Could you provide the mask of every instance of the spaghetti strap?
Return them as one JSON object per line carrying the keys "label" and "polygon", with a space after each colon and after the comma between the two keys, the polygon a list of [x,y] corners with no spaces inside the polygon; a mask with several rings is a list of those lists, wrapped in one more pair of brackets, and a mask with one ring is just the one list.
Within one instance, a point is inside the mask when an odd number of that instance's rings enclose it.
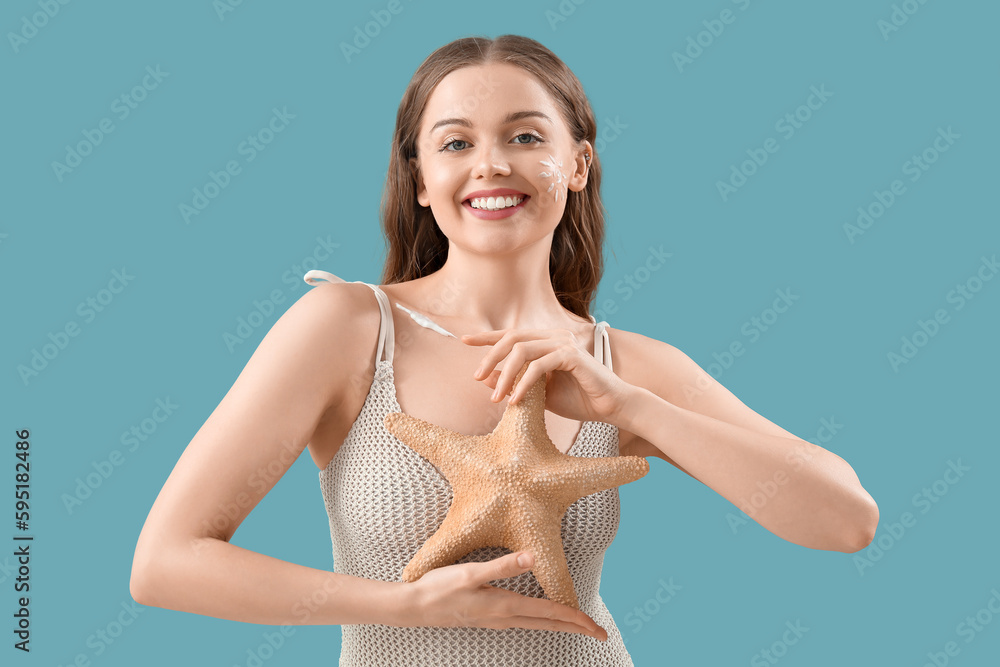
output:
{"label": "spaghetti strap", "polygon": [[367,285],[374,291],[379,303],[381,318],[378,346],[378,350],[376,360],[381,360],[384,354],[386,362],[391,365],[393,360],[394,346],[394,333],[393,322],[389,300],[387,296],[378,286],[367,283],[362,283]]}
{"label": "spaghetti strap", "polygon": [[332,283],[341,283],[346,281],[331,273],[321,270],[316,269],[310,270],[304,275],[304,281],[311,286],[319,285],[321,280]]}
{"label": "spaghetti strap", "polygon": [[[388,297],[378,286],[361,281],[350,281],[356,283],[365,284],[373,290],[376,296],[380,311],[380,325],[376,363],[382,360],[384,354],[386,363],[392,364],[394,351],[394,332],[392,316]],[[321,280],[332,283],[339,283],[348,282],[328,272],[314,269],[307,272],[304,276],[304,281],[311,286],[319,285]]]}
{"label": "spaghetti strap", "polygon": [[[608,369],[613,371],[610,344],[610,339],[607,330],[608,323],[605,321],[597,322],[592,314],[589,319],[595,324],[594,341],[594,355],[598,362],[606,365]],[[604,358],[608,359],[605,364]]]}

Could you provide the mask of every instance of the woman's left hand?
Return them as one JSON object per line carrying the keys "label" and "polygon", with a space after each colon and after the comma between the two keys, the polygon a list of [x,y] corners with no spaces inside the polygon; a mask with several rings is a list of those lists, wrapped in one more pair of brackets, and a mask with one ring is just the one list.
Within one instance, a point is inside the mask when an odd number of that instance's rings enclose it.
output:
{"label": "woman's left hand", "polygon": [[[511,391],[515,377],[526,362],[530,362],[527,369],[510,396],[509,404],[515,404],[540,377],[546,376],[545,408],[560,416],[580,421],[600,421],[612,423],[623,407],[630,386],[610,370],[578,343],[571,331],[563,329],[502,329],[461,336],[460,341],[470,345],[491,345],[474,376],[495,390],[491,400],[498,402]],[[494,370],[502,359],[504,364],[503,370]]]}

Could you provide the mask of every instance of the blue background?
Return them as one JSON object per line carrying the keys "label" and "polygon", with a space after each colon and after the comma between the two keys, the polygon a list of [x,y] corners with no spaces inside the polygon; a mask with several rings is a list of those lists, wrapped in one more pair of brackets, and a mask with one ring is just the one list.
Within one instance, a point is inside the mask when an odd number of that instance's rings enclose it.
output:
{"label": "blue background", "polygon": [[[960,666],[995,665],[1000,654],[1000,618],[964,636],[958,625],[984,608],[1000,584],[996,522],[998,279],[976,283],[977,270],[1000,250],[996,205],[998,132],[996,121],[999,5],[986,2],[895,3],[907,22],[886,33],[893,2],[652,2],[402,2],[403,10],[348,62],[340,47],[389,3],[245,2],[221,14],[212,3],[71,2],[31,31],[39,2],[15,0],[0,9],[4,117],[0,270],[4,299],[2,430],[8,466],[2,512],[12,517],[14,431],[32,430],[32,652],[28,657],[10,647],[14,601],[12,557],[0,558],[5,663],[63,665],[83,653],[97,665],[243,665],[273,628],[148,607],[100,655],[91,637],[131,601],[128,583],[135,542],[150,507],[182,451],[231,386],[271,324],[305,291],[304,270],[318,267],[347,279],[379,283],[384,250],[377,214],[398,102],[416,67],[436,48],[460,36],[517,33],[537,39],[558,54],[581,79],[597,115],[608,219],[605,273],[595,308],[612,326],[666,341],[683,350],[758,413],[814,443],[824,418],[843,426],[823,445],[849,462],[880,507],[881,523],[873,546],[856,554],[812,550],[789,543],[748,520],[725,498],[658,459],[645,480],[622,487],[622,524],[605,562],[601,590],[637,665],[766,664],[757,653],[781,641],[788,622],[809,629],[780,659],[782,665],[921,665],[954,640]],[[239,528],[233,543],[308,567],[330,569],[330,537],[314,464],[305,452]],[[168,398],[179,407],[81,503],[67,510],[63,498],[120,444],[119,437]],[[336,664],[341,633],[337,627],[299,626],[265,665]],[[188,224],[177,209],[231,159],[243,170]],[[285,299],[245,343],[229,350],[222,337],[275,289]],[[115,127],[74,170],[59,177],[51,165],[108,117]],[[284,107],[296,118],[251,162],[238,145]],[[71,321],[81,329],[40,372],[24,379],[17,370]],[[907,190],[852,242],[845,230],[897,178]],[[772,137],[780,148],[725,198],[717,186]],[[770,306],[780,288],[800,298],[753,342],[742,327]],[[92,320],[76,309],[123,269],[135,278]],[[142,81],[148,66],[169,74],[123,119],[111,104]],[[897,368],[887,359],[942,308],[950,318]],[[946,129],[959,136],[915,182],[904,169]],[[644,272],[651,245],[673,255],[658,271]],[[710,366],[736,340],[746,351],[725,368]],[[320,238],[339,245],[325,263],[310,263]],[[775,123],[798,110],[804,120],[789,138]],[[959,309],[948,293],[966,283],[978,292]],[[682,588],[664,605],[655,602],[661,578]],[[815,85],[833,94],[819,106],[802,109]],[[948,484],[949,460],[970,469]],[[905,511],[915,520],[891,534]],[[674,52],[697,55],[679,68]],[[926,487],[936,502],[914,502]],[[711,24],[728,8],[732,23]]]}

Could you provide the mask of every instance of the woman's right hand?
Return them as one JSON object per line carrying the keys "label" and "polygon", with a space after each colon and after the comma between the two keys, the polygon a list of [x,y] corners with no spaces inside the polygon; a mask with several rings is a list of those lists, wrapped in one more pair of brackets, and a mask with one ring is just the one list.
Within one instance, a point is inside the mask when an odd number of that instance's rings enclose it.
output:
{"label": "woman's right hand", "polygon": [[[403,584],[412,589],[411,603],[402,610],[398,625],[405,627],[422,626],[454,627],[459,626],[501,629],[513,627],[582,633],[606,642],[608,633],[582,611],[547,599],[530,597],[489,585],[489,581],[513,577],[530,570],[534,562],[532,553],[521,551],[486,562],[455,564],[430,570],[416,582]],[[526,560],[523,566],[518,563],[518,557],[523,555]]]}

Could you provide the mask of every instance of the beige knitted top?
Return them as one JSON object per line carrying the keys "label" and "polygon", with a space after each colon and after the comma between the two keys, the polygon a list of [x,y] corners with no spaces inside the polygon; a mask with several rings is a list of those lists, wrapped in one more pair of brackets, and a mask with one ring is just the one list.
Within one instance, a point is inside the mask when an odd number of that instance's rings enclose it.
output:
{"label": "beige knitted top", "polygon": [[[401,574],[409,560],[442,523],[453,499],[450,485],[434,466],[388,432],[383,421],[387,413],[400,411],[393,376],[394,330],[389,299],[379,287],[364,282],[375,291],[381,314],[375,375],[363,407],[336,455],[318,477],[328,516],[332,543],[333,571],[375,580],[402,581]],[[606,643],[582,634],[521,628],[498,629],[465,627],[400,627],[376,624],[343,624],[340,667],[440,667],[465,666],[625,667],[633,665],[620,633],[599,592],[604,553],[616,535],[619,522],[619,497],[617,487],[581,498],[568,509],[562,521],[563,545],[581,608],[609,633]],[[618,427],[602,422],[584,422],[568,454],[583,457],[619,456]],[[545,597],[531,571],[515,577],[492,581],[492,585],[533,597]],[[605,322],[595,323],[595,358],[611,368],[610,345]],[[457,562],[483,562],[510,553],[509,548],[491,547],[475,550]],[[312,270],[304,278],[312,286],[320,279],[341,283],[341,279],[324,271]]]}

